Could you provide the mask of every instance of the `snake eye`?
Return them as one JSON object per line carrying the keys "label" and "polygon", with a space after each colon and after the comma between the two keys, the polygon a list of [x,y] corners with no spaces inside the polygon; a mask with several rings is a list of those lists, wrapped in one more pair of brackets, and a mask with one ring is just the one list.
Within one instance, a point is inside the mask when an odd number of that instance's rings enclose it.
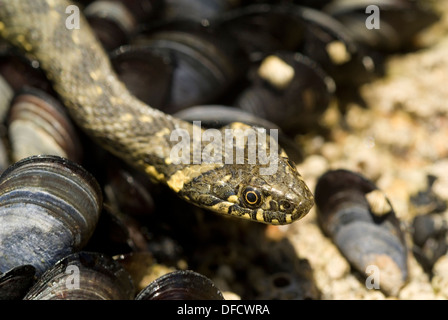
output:
{"label": "snake eye", "polygon": [[262,196],[260,192],[260,191],[251,187],[247,187],[243,190],[242,194],[243,202],[252,207],[256,207],[260,205],[262,200]]}

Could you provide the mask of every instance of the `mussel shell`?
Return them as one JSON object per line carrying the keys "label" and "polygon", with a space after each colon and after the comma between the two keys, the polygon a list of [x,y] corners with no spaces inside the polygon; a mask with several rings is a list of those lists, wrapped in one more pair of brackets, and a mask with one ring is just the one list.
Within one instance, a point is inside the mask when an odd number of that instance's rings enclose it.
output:
{"label": "mussel shell", "polygon": [[231,35],[243,50],[248,57],[253,57],[260,53],[268,53],[283,50],[293,51],[299,46],[303,39],[304,28],[304,21],[290,14],[290,6],[278,6],[263,4],[259,5],[250,5],[234,9],[222,14],[212,21],[213,27]]}
{"label": "mussel shell", "polygon": [[84,13],[90,25],[100,41],[107,50],[113,49],[128,42],[130,37],[134,32],[137,27],[137,22],[131,11],[125,6],[124,2],[120,1],[94,1],[84,9]]}
{"label": "mussel shell", "polygon": [[[298,51],[316,61],[335,81],[339,85],[358,85],[364,83],[373,79],[377,72],[377,66],[374,59],[353,39],[345,26],[337,20],[320,11],[309,8],[297,8],[296,14],[300,15],[305,20],[307,32],[305,32],[305,36],[302,47]],[[330,49],[336,44],[341,50],[337,50],[343,52],[342,59]]]}
{"label": "mussel shell", "polygon": [[130,275],[132,279],[135,286],[135,294],[138,294],[142,290],[154,280],[164,273],[172,271],[174,269],[169,269],[169,267],[164,268],[157,264],[155,259],[151,252],[147,251],[140,251],[136,252],[132,252],[118,255],[113,257],[115,261],[119,262],[126,270]]}
{"label": "mussel shell", "polygon": [[[377,223],[389,222],[395,228],[400,229],[399,219],[398,221],[393,210],[384,215],[376,215],[371,209],[365,195],[373,191],[378,189],[375,184],[361,175],[351,171],[342,169],[328,171],[320,177],[316,187],[315,194],[316,204],[319,212],[318,216],[320,224],[326,234],[330,236],[338,232],[338,228],[342,225],[358,221],[363,221]],[[402,236],[401,232],[396,234]]]}
{"label": "mussel shell", "polygon": [[349,262],[359,271],[365,273],[368,265],[377,265],[380,269],[383,267],[380,263],[382,257],[390,257],[395,263],[397,268],[401,273],[401,282],[407,278],[407,254],[406,247],[399,241],[397,241],[397,237],[385,228],[379,228],[375,225],[364,221],[357,221],[340,227],[339,232],[334,235],[333,240],[341,250]]}
{"label": "mussel shell", "polygon": [[44,73],[40,68],[40,63],[35,58],[30,55],[19,52],[9,45],[0,42],[0,75],[3,76],[6,81],[15,92],[20,90],[26,86],[35,87],[50,93],[54,92],[51,84],[46,77]]}
{"label": "mussel shell", "polygon": [[130,11],[137,21],[143,23],[148,21],[156,15],[161,11],[163,5],[163,1],[159,0],[125,0],[127,1],[122,1]]}
{"label": "mussel shell", "polygon": [[3,76],[0,75],[0,122],[3,123],[5,119],[10,106],[10,104],[14,94],[14,92],[12,88]]}
{"label": "mussel shell", "polygon": [[417,260],[422,266],[426,272],[431,273],[434,265],[441,256],[445,255],[448,250],[448,243],[447,239],[448,229],[448,224],[443,215],[434,213],[416,216],[412,222],[412,227],[413,253]]}
{"label": "mussel shell", "polygon": [[112,64],[120,79],[133,94],[141,100],[155,108],[161,108],[168,102],[171,88],[171,80],[174,70],[174,65],[169,54],[151,48],[144,45],[124,45],[111,52],[110,56]]}
{"label": "mussel shell", "polygon": [[361,175],[348,170],[338,169],[340,170],[330,170],[320,177],[316,186],[315,197],[319,224],[326,235],[329,236],[353,267],[361,274],[366,274],[369,266],[376,266],[380,272],[380,289],[390,295],[396,296],[408,277],[407,261],[407,249],[400,223],[388,199],[383,199],[387,209],[383,211],[376,211],[375,204],[367,199],[367,195],[379,191],[375,184]]}
{"label": "mussel shell", "polygon": [[49,94],[37,88],[25,87],[17,93],[12,102],[11,108],[8,117],[8,123],[9,139],[11,144],[13,161],[16,161],[33,155],[46,154],[56,155],[80,163],[82,155],[82,147],[75,127],[62,105],[58,100]]}
{"label": "mussel shell", "polygon": [[72,254],[62,259],[44,273],[37,282],[30,290],[25,297],[24,300],[129,300],[134,298],[134,288],[132,280],[129,274],[119,263],[108,256],[100,253],[88,252],[83,252],[85,251]]}
{"label": "mussel shell", "polygon": [[252,86],[247,89],[241,94],[236,103],[238,107],[275,123],[285,131],[289,133],[308,132],[316,127],[324,112],[328,107],[333,99],[336,88],[334,81],[330,76],[313,61],[307,57],[298,53],[284,52],[280,52],[267,57],[264,61],[275,59],[289,68],[293,72],[292,77],[282,88],[278,88],[262,77],[258,71],[254,78]]}
{"label": "mussel shell", "polygon": [[198,106],[193,106],[177,112],[173,115],[188,122],[201,121],[201,126],[208,128],[221,128],[233,122],[241,122],[249,125],[261,127],[268,129],[280,129],[277,125],[266,119],[257,116],[244,110],[235,107],[220,105],[202,105]]}
{"label": "mussel shell", "polygon": [[412,231],[413,238],[413,242],[418,246],[423,246],[428,239],[433,238],[443,237],[448,231],[448,223],[441,214],[427,214],[425,215],[416,216],[412,222],[413,233]]}
{"label": "mussel shell", "polygon": [[[163,97],[162,105],[154,105],[168,113],[173,113],[184,108],[194,105],[208,104],[222,96],[231,85],[241,70],[231,52],[232,43],[226,41],[220,37],[220,42],[215,41],[218,36],[209,33],[202,27],[189,24],[185,25],[168,25],[155,29],[149,34],[145,34],[133,40],[131,51],[142,51],[162,58],[165,65],[162,73],[154,74],[155,79],[162,75],[162,82],[161,86],[165,91],[153,92]],[[152,62],[146,62],[146,69],[150,69]],[[144,53],[134,55],[144,59]],[[112,54],[112,63],[117,58]],[[137,79],[140,73],[136,70]]]}
{"label": "mussel shell", "polygon": [[22,299],[25,295],[34,282],[35,270],[34,266],[28,265],[24,265],[15,268],[3,274],[0,274],[0,300],[15,300]]}
{"label": "mussel shell", "polygon": [[74,251],[78,251],[85,245],[92,234],[97,222],[102,205],[102,195],[101,190],[95,178],[83,168],[74,162],[55,156],[34,156],[24,159],[9,167],[0,177],[0,272],[4,272],[15,267],[25,264],[32,264],[36,269],[36,274],[39,275],[58,260]]}
{"label": "mussel shell", "polygon": [[[312,8],[289,4],[277,4],[273,5],[261,4],[256,4],[233,10],[223,14],[212,24],[214,28],[222,29],[232,35],[252,60],[273,52],[282,51],[299,52],[313,59],[317,63],[338,83],[351,83],[359,84],[371,79],[375,70],[375,66],[373,60],[362,52],[356,42],[351,38],[344,25],[330,16]],[[344,59],[335,59],[329,47],[336,42],[344,53]],[[356,77],[351,76],[356,73]]]}
{"label": "mussel shell", "polygon": [[151,283],[137,295],[136,299],[139,300],[224,300],[221,292],[210,279],[196,272],[189,270],[184,271],[182,270],[168,273],[158,278]]}
{"label": "mussel shell", "polygon": [[[214,64],[211,60],[187,45],[173,41],[159,40],[147,45],[134,45],[129,49],[120,48],[112,54],[112,64],[116,64],[115,60],[124,52],[131,50],[135,53],[120,58],[125,64],[117,68],[118,74],[128,89],[145,102],[168,113],[172,113],[189,106],[207,103],[216,98],[228,84],[228,80],[222,69]],[[160,90],[147,90],[160,75],[162,81],[156,85]],[[152,72],[140,76],[142,69]],[[146,82],[141,82],[142,77],[150,80]],[[127,74],[122,79],[121,74]],[[139,64],[144,68],[138,68]]]}
{"label": "mussel shell", "polygon": [[5,137],[6,134],[1,131],[5,131],[7,130],[0,126],[0,173],[2,172],[9,166],[10,162],[9,152],[8,148],[9,146]]}
{"label": "mussel shell", "polygon": [[448,205],[447,201],[439,196],[433,189],[433,185],[438,178],[432,175],[427,175],[427,186],[425,190],[420,190],[416,193],[410,196],[410,209],[416,217],[429,215],[432,217],[436,217],[436,215],[430,215],[433,213],[442,213],[447,209]]}
{"label": "mussel shell", "polygon": [[9,141],[7,135],[7,129],[4,123],[7,115],[13,94],[12,88],[9,85],[0,74],[0,173],[4,171],[8,167],[10,163],[10,155],[9,148],[10,150]]}

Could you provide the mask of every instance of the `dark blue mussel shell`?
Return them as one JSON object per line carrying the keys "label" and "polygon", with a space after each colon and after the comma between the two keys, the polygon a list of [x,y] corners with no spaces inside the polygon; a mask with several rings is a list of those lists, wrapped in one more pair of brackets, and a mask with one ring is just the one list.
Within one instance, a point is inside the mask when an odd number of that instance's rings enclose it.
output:
{"label": "dark blue mussel shell", "polygon": [[[400,228],[400,222],[395,213],[389,200],[375,185],[375,184],[359,174],[346,170],[330,170],[321,176],[316,186],[315,197],[319,224],[326,235],[331,238],[340,251],[350,263],[354,269],[360,273],[372,276],[367,279],[371,281],[378,275],[379,287],[385,294],[396,296],[408,277],[407,258],[407,249],[403,234]],[[371,272],[377,271],[377,275]]]}

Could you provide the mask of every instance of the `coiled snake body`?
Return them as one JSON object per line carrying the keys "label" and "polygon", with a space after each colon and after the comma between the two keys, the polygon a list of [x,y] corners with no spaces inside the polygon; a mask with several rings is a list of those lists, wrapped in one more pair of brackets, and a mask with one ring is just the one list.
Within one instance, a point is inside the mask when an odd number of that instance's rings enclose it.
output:
{"label": "coiled snake body", "polygon": [[[166,184],[182,198],[200,207],[222,214],[227,214],[270,224],[287,224],[306,215],[314,203],[312,195],[302,178],[282,150],[276,158],[276,169],[273,174],[260,175],[261,164],[244,162],[243,164],[219,162],[213,163],[174,163],[169,156],[177,141],[170,141],[172,131],[183,129],[190,138],[190,158],[193,158],[193,150],[203,150],[205,143],[193,137],[194,126],[150,107],[134,97],[118,79],[111,67],[107,54],[97,40],[85,19],[81,17],[79,30],[66,28],[66,8],[72,4],[64,0],[0,0],[0,33],[2,37],[16,46],[32,54],[38,61],[74,120],[84,131],[103,147],[138,168],[145,171],[151,178]],[[272,141],[268,140],[263,146],[268,155]],[[226,145],[221,140],[219,146]]]}

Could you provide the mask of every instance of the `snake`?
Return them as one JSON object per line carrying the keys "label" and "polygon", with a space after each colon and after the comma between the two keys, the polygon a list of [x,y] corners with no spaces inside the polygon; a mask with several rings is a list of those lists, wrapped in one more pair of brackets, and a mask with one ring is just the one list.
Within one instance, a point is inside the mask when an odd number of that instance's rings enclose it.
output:
{"label": "snake", "polygon": [[[314,205],[314,197],[296,166],[273,138],[272,133],[254,143],[266,154],[276,155],[269,160],[275,162],[274,171],[264,175],[261,169],[267,169],[272,163],[262,162],[257,152],[255,161],[249,161],[249,135],[244,136],[247,125],[236,122],[212,132],[214,139],[203,139],[206,130],[199,125],[179,119],[152,107],[135,97],[120,80],[113,69],[108,55],[80,11],[78,28],[68,28],[66,22],[69,17],[68,9],[77,4],[64,0],[0,0],[0,36],[11,45],[35,58],[75,123],[101,147],[148,175],[150,179],[166,185],[182,199],[210,212],[274,225],[289,224],[305,216]],[[225,129],[243,133],[243,161],[237,161],[237,138],[226,139]],[[214,150],[217,161],[193,161],[207,150]],[[190,161],[173,161],[173,151],[177,148],[184,159]],[[173,140],[173,132],[181,133]]]}

